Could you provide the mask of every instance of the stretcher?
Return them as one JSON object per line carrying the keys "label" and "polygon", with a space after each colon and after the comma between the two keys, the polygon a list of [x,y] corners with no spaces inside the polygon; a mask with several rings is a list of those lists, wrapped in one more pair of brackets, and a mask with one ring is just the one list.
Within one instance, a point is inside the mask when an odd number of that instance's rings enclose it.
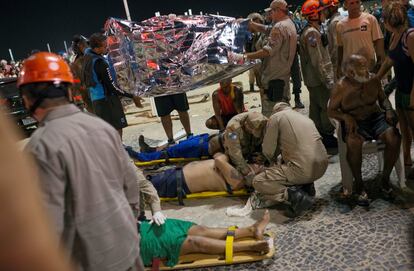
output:
{"label": "stretcher", "polygon": [[141,167],[152,166],[167,163],[172,163],[170,164],[179,163],[189,163],[189,162],[202,160],[209,159],[209,157],[207,156],[201,156],[203,157],[191,158],[173,158],[163,159],[148,161],[142,161],[144,162],[139,161],[135,161],[135,165],[138,167]]}
{"label": "stretcher", "polygon": [[[226,240],[226,255],[214,255],[197,253],[180,256],[178,264],[173,267],[167,267],[158,259],[154,259],[153,262],[152,267],[146,268],[147,271],[170,270],[174,270],[209,267],[227,265],[247,263],[271,259],[275,253],[274,240],[275,236],[272,232],[267,232],[264,234],[265,238],[269,245],[269,253],[262,255],[256,252],[233,252],[233,242],[247,243],[257,241],[255,238],[245,238],[234,241],[234,232],[235,226],[229,228]],[[233,235],[229,234],[233,230]]]}
{"label": "stretcher", "polygon": [[[187,195],[182,199],[200,199],[204,198],[221,197],[235,197],[248,196],[249,192],[245,189],[241,189],[241,190],[234,191],[231,193],[226,192],[228,191],[211,191],[196,193],[192,193]],[[180,200],[176,197],[177,198],[165,198],[161,197],[160,199],[165,202],[170,201],[176,201]]]}

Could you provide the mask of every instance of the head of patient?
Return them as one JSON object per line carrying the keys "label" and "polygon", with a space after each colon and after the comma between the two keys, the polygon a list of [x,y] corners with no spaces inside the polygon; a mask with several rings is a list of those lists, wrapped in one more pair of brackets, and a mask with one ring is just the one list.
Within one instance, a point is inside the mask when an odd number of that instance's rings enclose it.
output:
{"label": "head of patient", "polygon": [[347,60],[344,67],[344,73],[347,78],[355,81],[360,83],[364,83],[370,80],[370,75],[368,67],[368,62],[366,58],[360,55],[354,54],[347,59]]}

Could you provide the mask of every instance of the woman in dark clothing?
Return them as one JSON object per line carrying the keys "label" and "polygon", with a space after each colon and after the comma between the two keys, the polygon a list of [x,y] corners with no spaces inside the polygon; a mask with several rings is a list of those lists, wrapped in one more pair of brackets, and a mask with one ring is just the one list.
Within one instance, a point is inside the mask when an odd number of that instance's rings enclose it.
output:
{"label": "woman in dark clothing", "polygon": [[[384,6],[383,15],[385,28],[392,34],[388,55],[377,75],[380,79],[389,71],[391,67],[394,67],[395,76],[397,83],[397,88],[395,96],[395,104],[398,114],[403,141],[403,147],[405,166],[411,166],[412,162],[410,153],[410,149],[412,140],[411,136],[414,130],[414,93],[413,88],[414,66],[414,28],[408,28],[407,10],[403,4],[398,1],[393,1]],[[411,169],[407,176],[411,176],[414,171]]]}

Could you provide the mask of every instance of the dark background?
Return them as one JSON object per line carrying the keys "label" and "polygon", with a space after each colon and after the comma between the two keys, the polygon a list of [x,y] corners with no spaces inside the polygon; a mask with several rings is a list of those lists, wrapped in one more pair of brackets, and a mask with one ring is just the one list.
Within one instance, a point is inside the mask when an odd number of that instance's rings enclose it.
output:
{"label": "dark background", "polygon": [[[52,52],[64,51],[64,39],[70,47],[72,36],[79,33],[87,37],[101,29],[108,17],[126,18],[123,0],[6,0],[2,0],[0,6],[1,13],[0,18],[0,24],[2,31],[0,42],[0,59],[10,60],[8,48],[12,48],[15,60],[24,59],[34,49],[47,51],[46,43],[50,44]],[[128,0],[132,20],[140,21],[153,16],[157,10],[163,15],[171,13],[183,14],[191,7],[193,14],[199,14],[199,12],[216,14],[217,10],[222,15],[237,17],[241,16],[245,17],[251,12],[263,9],[269,6],[271,0],[168,0]],[[301,1],[288,1],[289,4],[302,2]]]}

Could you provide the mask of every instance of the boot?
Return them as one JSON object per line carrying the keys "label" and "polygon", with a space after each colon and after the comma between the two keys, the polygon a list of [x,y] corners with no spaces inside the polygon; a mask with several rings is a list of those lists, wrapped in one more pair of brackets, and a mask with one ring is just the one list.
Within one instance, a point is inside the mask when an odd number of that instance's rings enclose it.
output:
{"label": "boot", "polygon": [[301,189],[305,192],[312,197],[314,197],[316,195],[316,191],[315,188],[314,183],[310,183],[310,184],[301,185]]}
{"label": "boot", "polygon": [[329,155],[334,155],[338,154],[338,143],[337,139],[334,135],[330,134],[321,134],[322,136],[322,142],[324,145]]}
{"label": "boot", "polygon": [[299,94],[295,94],[295,108],[301,109],[305,108],[304,104],[301,101],[300,96]]}
{"label": "boot", "polygon": [[140,135],[139,137],[139,141],[140,151],[143,152],[148,153],[157,151],[156,150],[156,148],[152,147],[151,147],[146,143],[143,135]]}
{"label": "boot", "polygon": [[286,213],[287,216],[292,217],[296,217],[300,215],[305,211],[310,209],[314,203],[314,199],[309,195],[298,187],[294,186],[287,188],[288,196],[288,201],[290,204]]}
{"label": "boot", "polygon": [[250,84],[250,92],[254,92],[255,91],[254,88],[254,84]]}

